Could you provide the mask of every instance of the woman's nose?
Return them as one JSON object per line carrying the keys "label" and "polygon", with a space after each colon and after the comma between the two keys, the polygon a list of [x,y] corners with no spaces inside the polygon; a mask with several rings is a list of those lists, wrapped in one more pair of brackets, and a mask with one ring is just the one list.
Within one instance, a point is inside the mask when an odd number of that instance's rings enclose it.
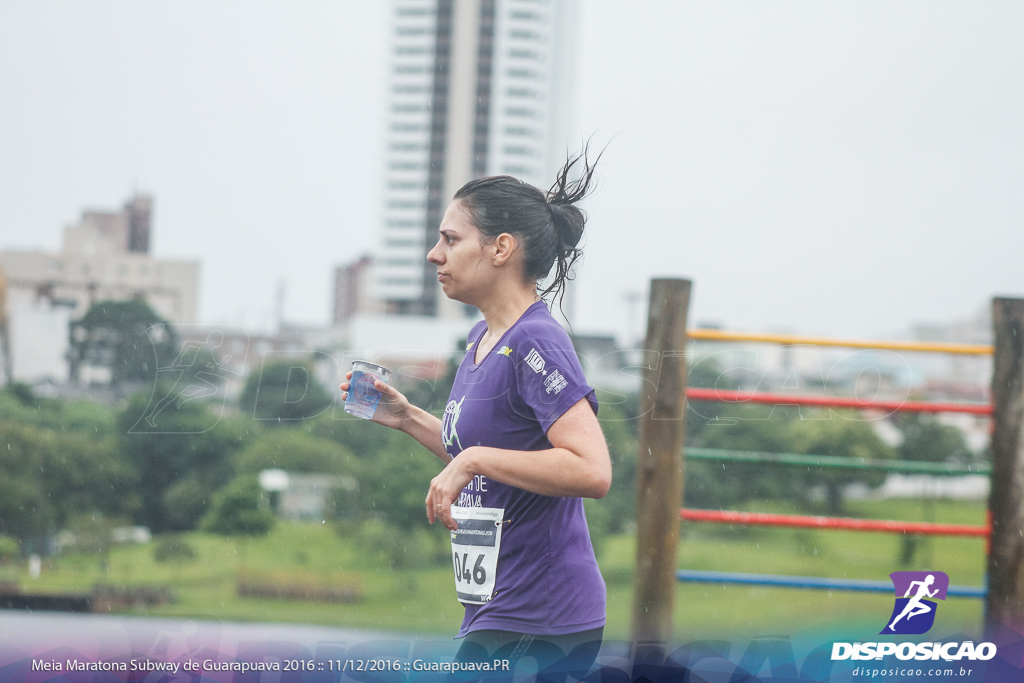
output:
{"label": "woman's nose", "polygon": [[442,261],[440,257],[440,252],[436,245],[428,252],[427,257],[428,262],[435,265],[440,265]]}

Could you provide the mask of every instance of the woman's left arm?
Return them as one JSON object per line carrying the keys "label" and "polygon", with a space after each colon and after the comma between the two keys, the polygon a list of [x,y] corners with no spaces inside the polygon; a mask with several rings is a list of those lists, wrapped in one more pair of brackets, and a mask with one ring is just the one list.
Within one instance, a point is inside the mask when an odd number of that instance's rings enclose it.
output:
{"label": "woman's left arm", "polygon": [[554,448],[537,451],[517,451],[481,446],[466,448],[432,480],[425,502],[428,520],[431,524],[438,518],[448,530],[458,526],[451,517],[450,508],[462,489],[478,474],[540,495],[601,498],[608,492],[611,483],[612,471],[608,448],[596,416],[587,399],[582,397],[548,428],[547,437]]}

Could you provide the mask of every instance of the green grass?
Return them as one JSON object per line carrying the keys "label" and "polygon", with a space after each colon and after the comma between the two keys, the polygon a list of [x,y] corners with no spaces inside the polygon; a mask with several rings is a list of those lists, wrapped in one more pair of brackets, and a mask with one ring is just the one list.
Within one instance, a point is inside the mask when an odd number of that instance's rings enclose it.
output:
{"label": "green grass", "polygon": [[[108,571],[102,571],[97,555],[63,555],[49,562],[39,580],[22,579],[22,588],[34,592],[87,591],[96,583],[120,585],[157,585],[170,587],[176,599],[172,604],[133,609],[126,613],[153,616],[173,616],[222,620],[309,623],[370,629],[436,634],[449,632],[461,618],[462,607],[451,596],[450,569],[444,565],[414,570],[392,570],[365,547],[358,537],[342,538],[328,525],[313,523],[281,523],[266,537],[241,541],[194,532],[182,537],[198,551],[196,561],[182,564],[159,564],[153,560],[152,544],[117,547],[111,552]],[[317,584],[353,585],[361,590],[363,599],[355,604],[310,602],[238,597],[236,593],[236,572],[268,575],[271,579],[298,581],[315,580]]]}
{"label": "green grass", "polygon": [[[912,564],[901,566],[902,536],[888,533],[736,527],[686,523],[678,548],[678,568],[701,570],[875,580],[884,580],[896,570],[937,570],[947,572],[953,585],[982,586],[985,572],[985,540],[978,537],[932,537],[921,539]],[[733,638],[784,633],[794,634],[839,630],[863,637],[865,629],[879,631],[894,605],[892,594],[713,584],[679,583],[675,593],[674,635],[680,641],[711,637]],[[985,504],[937,500],[926,509],[919,500],[851,503],[843,515],[863,518],[984,525]],[[632,606],[632,562],[636,549],[632,538],[620,537],[609,540],[600,562],[609,587],[608,632],[612,637],[628,638]],[[977,632],[981,626],[982,600],[950,597],[940,608],[940,620],[948,631]],[[788,506],[766,503],[749,509],[766,512],[797,512]]]}
{"label": "green grass", "polygon": [[[44,565],[43,575],[34,581],[21,573],[21,587],[30,592],[87,591],[94,583],[169,586],[177,599],[171,604],[129,611],[134,614],[227,620],[308,623],[449,637],[460,624],[462,608],[454,598],[450,566],[421,561],[415,569],[392,570],[360,535],[340,536],[329,524],[281,522],[267,537],[239,542],[196,532],[184,537],[197,551],[197,560],[183,565],[155,563],[152,545],[117,547],[111,552],[108,571],[102,571],[96,555],[63,555]],[[891,534],[767,528],[732,528],[709,524],[685,524],[678,548],[678,568],[883,580],[893,571],[905,569],[946,571],[954,585],[981,586],[984,578],[984,539],[936,537],[923,540],[910,566],[900,566],[901,537]],[[858,634],[880,630],[892,607],[893,595],[714,584],[678,584],[675,595],[674,634],[679,641],[713,637],[736,638],[783,633],[796,634],[847,629]],[[604,539],[599,559],[608,587],[608,639],[629,639],[635,542],[633,536],[619,535]],[[364,599],[353,605],[237,597],[235,590],[236,571],[256,572],[275,578],[358,586]],[[849,504],[848,516],[983,525],[986,510],[982,503],[936,502],[929,510],[913,500]],[[945,632],[976,632],[981,626],[982,600],[949,597],[938,614]],[[756,506],[759,511],[792,511],[783,504]]]}

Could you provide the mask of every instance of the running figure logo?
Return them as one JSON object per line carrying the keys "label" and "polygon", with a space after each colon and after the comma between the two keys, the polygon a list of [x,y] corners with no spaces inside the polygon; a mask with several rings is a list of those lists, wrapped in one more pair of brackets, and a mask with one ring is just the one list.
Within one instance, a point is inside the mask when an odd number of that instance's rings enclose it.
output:
{"label": "running figure logo", "polygon": [[450,400],[446,407],[442,420],[442,439],[443,445],[447,448],[453,446],[459,451],[463,449],[456,429],[462,406],[465,396],[457,402],[454,400]]}
{"label": "running figure logo", "polygon": [[[154,356],[155,374],[152,393],[145,410],[128,432],[149,434],[202,433],[213,428],[221,418],[226,399],[226,383],[241,381],[250,338],[243,328],[236,326],[224,326],[212,329],[195,326],[178,326],[177,333],[186,337],[173,361]],[[181,421],[175,414],[183,410],[185,404],[197,405],[193,401],[204,404],[210,409],[200,415],[199,421],[191,420]],[[170,335],[166,325],[153,325],[146,331],[156,352],[159,342]],[[238,352],[235,356],[225,352],[227,347],[236,347]]]}
{"label": "running figure logo", "polygon": [[932,628],[937,610],[937,603],[932,599],[945,600],[949,584],[948,574],[938,571],[917,572],[911,571],[903,571],[890,574],[896,594],[895,606],[888,622],[881,634],[903,634],[908,635],[923,634]]}

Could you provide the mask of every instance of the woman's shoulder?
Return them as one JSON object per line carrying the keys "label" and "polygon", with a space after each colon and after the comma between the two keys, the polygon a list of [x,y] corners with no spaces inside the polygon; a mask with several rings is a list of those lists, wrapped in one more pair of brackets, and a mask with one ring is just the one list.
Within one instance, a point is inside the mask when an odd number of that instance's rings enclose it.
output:
{"label": "woman's shoulder", "polygon": [[[546,305],[542,304],[530,309],[517,323],[512,329],[508,338],[511,346],[530,344],[562,348],[575,351],[569,335],[551,314]],[[526,352],[530,349],[522,349]]]}

